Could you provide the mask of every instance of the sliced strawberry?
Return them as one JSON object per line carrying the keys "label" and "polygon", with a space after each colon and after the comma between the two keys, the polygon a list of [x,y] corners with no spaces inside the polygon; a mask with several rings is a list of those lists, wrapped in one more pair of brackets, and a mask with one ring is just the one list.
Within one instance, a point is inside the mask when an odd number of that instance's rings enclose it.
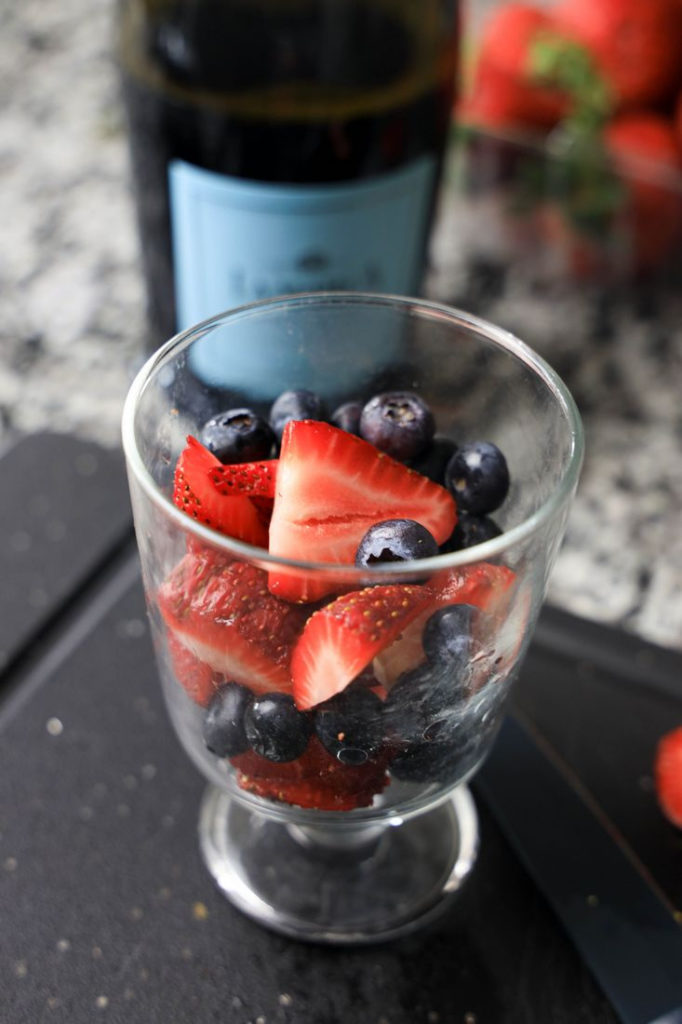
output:
{"label": "sliced strawberry", "polygon": [[308,709],[328,699],[345,688],[372,660],[376,655],[397,637],[432,599],[428,588],[417,585],[390,585],[371,587],[343,595],[310,616],[294,649],[291,664],[294,698],[299,708]]}
{"label": "sliced strawberry", "polygon": [[423,628],[427,619],[439,608],[451,604],[469,604],[493,614],[497,611],[515,578],[515,574],[506,567],[483,563],[439,574],[426,587],[431,594],[427,604],[394,642],[380,652],[374,659],[373,668],[377,679],[386,687],[390,687],[402,673],[412,670],[425,659],[422,643]]}
{"label": "sliced strawberry", "polygon": [[682,726],[666,734],[660,741],[656,751],[654,770],[655,774],[656,793],[660,807],[667,819],[678,828],[682,828]]}
{"label": "sliced strawberry", "polygon": [[225,497],[245,496],[254,497],[261,497],[274,499],[277,475],[278,460],[271,459],[257,462],[224,465],[220,464],[210,469],[209,476],[217,491]]}
{"label": "sliced strawberry", "polygon": [[260,521],[268,531],[272,514],[275,492],[278,460],[271,459],[262,461],[241,464],[219,465],[210,470],[209,475],[217,491],[225,497],[247,496],[255,507]]}
{"label": "sliced strawberry", "polygon": [[[277,477],[277,488],[270,530],[270,553],[285,558],[352,565],[359,542],[371,524],[385,519],[408,518],[418,521],[429,530],[439,544],[449,537],[456,522],[455,502],[447,490],[382,453],[366,441],[320,421],[295,421],[288,424],[283,434]],[[336,584],[299,573],[271,572],[269,582],[271,591],[290,601],[312,601],[338,589]]]}
{"label": "sliced strawberry", "polygon": [[274,690],[291,691],[289,663],[294,642],[302,627],[306,612],[301,608],[281,601],[268,592],[265,572],[247,563],[229,560],[206,549],[195,549],[183,558],[160,588],[158,598],[160,611],[174,638],[201,662],[226,679],[241,683],[260,693]]}
{"label": "sliced strawberry", "polygon": [[219,491],[211,479],[210,472],[221,466],[219,460],[193,437],[188,435],[187,445],[181,454],[176,465],[174,480],[173,501],[177,507],[196,520],[224,534],[260,547],[267,547],[267,530],[257,509],[247,495],[226,496]]}
{"label": "sliced strawberry", "polygon": [[175,634],[169,632],[167,636],[168,647],[174,674],[177,680],[183,687],[191,699],[202,707],[206,707],[216,692],[217,687],[215,674],[209,665],[199,660],[194,653],[187,648]]}
{"label": "sliced strawberry", "polygon": [[374,795],[380,792],[388,782],[386,771],[388,756],[384,755],[359,766],[344,765],[327,753],[317,739],[313,736],[305,753],[294,762],[275,764],[251,752],[232,758],[231,762],[238,772],[237,780],[240,787],[261,797],[284,802],[307,808],[344,811],[371,805]]}

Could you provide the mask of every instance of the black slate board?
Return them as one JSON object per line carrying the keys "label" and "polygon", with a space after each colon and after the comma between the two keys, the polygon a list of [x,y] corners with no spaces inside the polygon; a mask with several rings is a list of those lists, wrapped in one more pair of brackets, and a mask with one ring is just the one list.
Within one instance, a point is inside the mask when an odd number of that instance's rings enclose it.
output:
{"label": "black slate board", "polygon": [[[617,1017],[479,797],[483,847],[474,875],[450,913],[432,930],[394,944],[359,950],[335,950],[305,946],[268,933],[236,912],[214,888],[199,858],[195,824],[203,783],[179,747],[166,718],[155,673],[131,532],[129,504],[120,457],[65,438],[30,439],[35,455],[7,455],[21,492],[5,525],[21,530],[36,478],[55,488],[71,525],[69,546],[53,542],[44,529],[33,532],[32,554],[8,580],[23,588],[35,565],[43,572],[49,598],[42,609],[13,609],[12,589],[3,579],[2,600],[17,629],[9,630],[13,671],[0,671],[6,697],[0,720],[0,1021],[4,1024],[107,1021],[147,1024],[278,1022],[384,1024],[565,1024],[614,1024]],[[672,902],[679,899],[680,836],[660,817],[650,785],[650,757],[657,732],[674,721],[681,658],[546,608],[517,691],[516,709],[534,721],[628,840]],[[65,465],[77,450],[94,457],[104,473],[64,486]],[[637,713],[635,747],[619,744],[620,718]],[[6,551],[0,554],[3,569],[14,556]]]}
{"label": "black slate board", "polygon": [[0,670],[11,665],[43,630],[57,611],[62,613],[84,585],[133,532],[122,454],[69,436],[42,433],[21,438],[2,458],[3,476],[0,523]]}
{"label": "black slate board", "polygon": [[663,649],[616,629],[587,622],[556,609],[544,609],[532,646],[532,661],[522,673],[513,703],[540,735],[616,831],[682,922],[682,832],[667,824],[655,800],[653,768],[657,744],[664,733],[682,724],[682,654]]}
{"label": "black slate board", "polygon": [[235,911],[214,888],[199,858],[196,835],[197,810],[203,783],[182,752],[166,719],[155,674],[134,560],[122,568],[90,607],[87,633],[77,624],[62,640],[60,665],[50,653],[15,693],[0,722],[0,805],[3,819],[0,870],[1,1021],[30,1024],[45,1020],[79,1024],[99,1019],[136,1024],[295,1022],[309,1024],[421,1024],[468,1022],[475,1024],[612,1024],[617,1019],[488,814],[482,807],[482,850],[473,878],[447,916],[431,932],[370,949],[338,950],[307,946],[270,934]]}

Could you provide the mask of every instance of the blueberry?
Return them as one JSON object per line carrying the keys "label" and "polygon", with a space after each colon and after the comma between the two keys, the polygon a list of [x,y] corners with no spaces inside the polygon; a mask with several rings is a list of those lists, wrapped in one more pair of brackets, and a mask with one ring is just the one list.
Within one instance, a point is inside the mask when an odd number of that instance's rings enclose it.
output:
{"label": "blueberry", "polygon": [[330,418],[331,424],[347,432],[355,435],[359,435],[359,430],[360,418],[363,406],[360,402],[353,401],[349,401],[338,407],[332,414]]}
{"label": "blueberry", "polygon": [[419,783],[436,782],[451,784],[464,776],[474,762],[471,745],[463,737],[444,742],[434,739],[412,744],[400,751],[392,761],[390,767],[391,774],[399,780]]}
{"label": "blueberry", "polygon": [[445,470],[448,463],[457,449],[456,444],[447,437],[435,436],[428,447],[417,457],[409,461],[409,467],[435,482],[443,486],[445,477]]}
{"label": "blueberry", "polygon": [[391,738],[409,742],[422,740],[429,724],[433,690],[433,677],[429,666],[421,666],[413,670],[402,674],[392,687],[384,704],[384,718],[387,734]]}
{"label": "blueberry", "polygon": [[466,443],[458,448],[447,465],[445,483],[457,501],[458,508],[475,515],[484,515],[499,507],[506,497],[509,487],[509,473],[504,455],[494,444],[483,441]]}
{"label": "blueberry", "polygon": [[362,765],[379,749],[383,737],[382,702],[371,690],[362,687],[348,688],[318,707],[315,717],[315,729],[318,737],[327,751],[341,762],[348,765]]}
{"label": "blueberry", "polygon": [[366,668],[349,683],[347,687],[370,689],[380,685],[370,665],[370,666]]}
{"label": "blueberry", "polygon": [[370,399],[363,408],[360,420],[360,436],[385,453],[398,460],[405,461],[416,458],[428,447],[434,435],[435,425],[433,414],[426,404],[417,394],[407,391],[393,391],[377,395]]}
{"label": "blueberry", "polygon": [[244,714],[253,701],[253,695],[248,688],[235,682],[228,682],[220,688],[209,705],[203,724],[203,736],[205,744],[209,751],[221,758],[235,756],[245,752],[251,747],[244,728]]}
{"label": "blueberry", "polygon": [[407,561],[435,556],[439,553],[438,545],[429,531],[418,522],[407,519],[394,519],[373,524],[364,535],[358,547],[355,558],[355,565],[363,569],[379,563]]}
{"label": "blueberry", "polygon": [[456,670],[466,671],[471,651],[471,631],[472,621],[477,609],[468,604],[453,604],[441,608],[434,612],[425,623],[422,635],[422,645],[428,661],[433,664],[451,664]]}
{"label": "blueberry", "polygon": [[440,549],[444,552],[463,550],[485,542],[502,534],[502,530],[493,519],[488,516],[477,516],[459,510],[457,523],[450,537]]}
{"label": "blueberry", "polygon": [[456,728],[463,705],[466,700],[469,675],[468,665],[438,664],[425,663],[400,676],[390,691],[383,708],[383,715],[387,733],[400,741],[419,742],[428,739],[443,738]]}
{"label": "blueberry", "polygon": [[304,753],[312,732],[312,721],[309,715],[298,710],[291,696],[280,692],[273,692],[256,698],[246,711],[244,718],[246,735],[254,751],[261,756],[271,761],[281,763],[295,760]]}
{"label": "blueberry", "polygon": [[227,410],[209,419],[203,426],[200,437],[201,442],[224,464],[241,463],[265,459],[270,456],[275,439],[274,433],[268,423],[251,409],[245,408]]}
{"label": "blueberry", "polygon": [[279,395],[270,409],[269,421],[278,441],[281,441],[282,432],[287,423],[293,420],[326,420],[324,405],[320,397],[308,390],[300,389],[286,391]]}

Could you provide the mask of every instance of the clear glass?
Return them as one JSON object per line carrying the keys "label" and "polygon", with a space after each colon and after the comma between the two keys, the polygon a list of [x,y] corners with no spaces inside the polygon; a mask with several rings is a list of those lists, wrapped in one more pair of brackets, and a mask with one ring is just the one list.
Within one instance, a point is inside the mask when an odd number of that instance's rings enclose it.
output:
{"label": "clear glass", "polygon": [[[142,569],[162,685],[170,717],[186,752],[210,783],[200,816],[200,840],[206,863],[223,890],[243,910],[281,932],[319,941],[352,942],[380,940],[412,929],[442,909],[474,864],[477,841],[476,811],[465,784],[486,757],[500,725],[508,695],[528,645],[563,532],[582,459],[582,427],[572,398],[552,369],[516,338],[486,322],[445,306],[399,297],[342,293],[315,293],[268,300],[218,316],[170,340],[142,369],[131,387],[123,415],[123,435]],[[363,400],[386,389],[405,388],[418,392],[433,408],[438,433],[458,442],[485,438],[504,451],[512,477],[509,495],[495,516],[503,534],[472,548],[414,562],[378,564],[370,569],[289,561],[218,534],[185,515],[172,504],[173,470],[188,434],[198,435],[202,422],[223,409],[246,405],[265,413],[280,391],[303,387],[319,392],[330,409],[349,399]],[[218,572],[244,563],[262,584],[257,601],[272,602],[268,580],[293,578],[331,600],[339,593],[400,585],[422,610],[372,661],[374,687],[384,701],[401,674],[426,663],[420,635],[427,616],[444,602],[476,605],[465,684],[454,698],[455,682],[434,669],[433,686],[444,698],[426,692],[408,729],[386,722],[379,749],[363,764],[340,764],[320,746],[308,749],[300,761],[277,766],[250,752],[229,760],[209,753],[202,735],[206,704],[225,667],[216,653],[193,650],[189,668],[181,621],[168,616],[166,594],[202,566]],[[221,387],[200,386],[190,371],[188,356],[207,339],[223,353],[216,371]],[[301,631],[319,602],[285,609],[300,618]],[[197,685],[195,671],[210,679],[209,695]],[[298,784],[303,778],[314,795],[309,805]],[[224,654],[229,657],[229,632],[226,628]]]}

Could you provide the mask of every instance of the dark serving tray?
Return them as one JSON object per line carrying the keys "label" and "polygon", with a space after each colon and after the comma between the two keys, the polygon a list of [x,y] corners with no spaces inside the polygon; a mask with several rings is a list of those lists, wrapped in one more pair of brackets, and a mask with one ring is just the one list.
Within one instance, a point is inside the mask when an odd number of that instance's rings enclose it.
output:
{"label": "dark serving tray", "polygon": [[[546,608],[522,674],[513,710],[474,789],[481,820],[481,852],[470,882],[447,914],[430,930],[388,945],[340,950],[309,946],[270,934],[241,915],[216,891],[199,858],[195,825],[203,781],[183,753],[167,721],[155,673],[120,458],[68,438],[28,438],[2,461],[10,507],[2,531],[23,529],[30,539],[2,553],[3,604],[18,625],[0,635],[6,652],[0,714],[0,1021],[7,1024],[108,1021],[136,1024],[275,1024],[408,1024],[608,1024],[662,1019],[677,1024],[675,977],[667,962],[682,946],[677,910],[682,904],[682,836],[661,818],[651,786],[651,761],[659,734],[680,722],[682,657]],[[73,529],[67,506],[60,543],[52,532],[26,526],[26,460],[41,480],[50,481],[41,459],[71,467],[89,453],[92,473],[72,473],[66,505],[105,519],[106,530]],[[616,954],[623,936],[657,950],[654,964],[641,959],[637,972]],[[603,913],[613,895],[627,919],[639,913],[627,932]],[[48,598],[39,609],[30,599],[38,566]],[[68,492],[46,485],[43,515],[49,515],[50,496]],[[606,872],[590,877],[589,848]],[[600,962],[605,926],[612,956]],[[625,979],[625,994],[612,988],[614,971]]]}

